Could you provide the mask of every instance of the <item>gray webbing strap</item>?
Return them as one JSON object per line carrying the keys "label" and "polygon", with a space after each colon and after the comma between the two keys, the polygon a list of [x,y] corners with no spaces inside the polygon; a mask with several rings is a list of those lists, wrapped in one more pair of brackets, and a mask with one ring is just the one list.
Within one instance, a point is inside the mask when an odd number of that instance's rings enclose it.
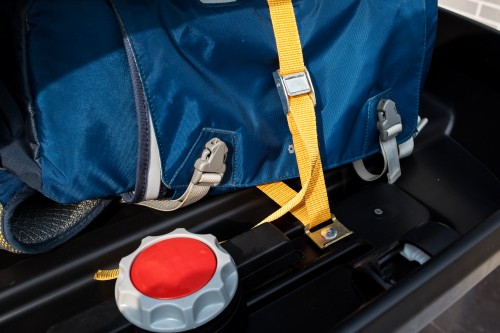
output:
{"label": "gray webbing strap", "polygon": [[394,102],[390,100],[381,100],[377,106],[379,120],[376,127],[380,130],[379,143],[381,148],[381,152],[384,160],[384,168],[380,174],[373,174],[367,170],[362,159],[353,162],[354,169],[361,178],[366,181],[373,181],[378,179],[387,172],[388,183],[393,184],[401,175],[401,170],[399,160],[410,155],[414,147],[414,139],[427,123],[427,119],[418,117],[417,131],[414,137],[397,146],[396,136],[402,131],[402,126],[401,119],[397,112],[396,106]]}
{"label": "gray webbing strap", "polygon": [[193,176],[187,189],[180,198],[173,200],[156,200],[144,201],[137,204],[161,211],[173,211],[196,202],[206,196],[212,186],[216,186],[222,181],[226,167],[225,162],[228,151],[226,144],[220,139],[214,138],[207,143],[201,156],[195,163]]}
{"label": "gray webbing strap", "polygon": [[399,163],[398,147],[395,139],[383,142],[380,142],[381,150],[384,160],[384,167],[381,173],[377,174],[373,174],[367,170],[362,159],[353,162],[353,165],[359,177],[366,181],[373,181],[378,179],[384,175],[387,170],[388,183],[392,184],[398,179],[401,174],[401,169]]}
{"label": "gray webbing strap", "polygon": [[352,163],[356,171],[361,178],[366,181],[372,181],[378,179],[387,171],[388,182],[392,184],[398,179],[401,174],[396,136],[402,131],[402,125],[401,118],[397,111],[395,103],[391,100],[381,100],[377,106],[378,118],[377,127],[380,133],[379,138],[379,143],[381,148],[381,152],[384,158],[384,167],[382,172],[377,175],[370,173],[366,168],[362,159]]}

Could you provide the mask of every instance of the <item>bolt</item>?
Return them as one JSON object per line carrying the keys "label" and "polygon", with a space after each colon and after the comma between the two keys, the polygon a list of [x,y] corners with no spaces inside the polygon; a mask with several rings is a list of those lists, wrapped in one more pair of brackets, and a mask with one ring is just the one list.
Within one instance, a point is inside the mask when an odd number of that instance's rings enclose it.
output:
{"label": "bolt", "polygon": [[333,227],[328,227],[321,230],[321,234],[325,239],[330,240],[336,238],[338,233],[336,229]]}
{"label": "bolt", "polygon": [[374,211],[375,214],[378,215],[382,215],[384,212],[382,209],[378,208],[377,207]]}

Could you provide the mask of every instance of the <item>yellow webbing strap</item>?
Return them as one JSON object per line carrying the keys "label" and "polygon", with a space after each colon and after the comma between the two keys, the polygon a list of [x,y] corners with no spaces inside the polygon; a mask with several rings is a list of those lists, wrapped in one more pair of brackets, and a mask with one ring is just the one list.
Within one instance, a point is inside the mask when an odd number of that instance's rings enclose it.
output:
{"label": "yellow webbing strap", "polygon": [[[285,184],[280,182],[258,186],[257,187],[282,207],[265,219],[261,223],[272,221],[291,211],[306,227],[310,229],[330,219],[331,216],[318,146],[315,111],[313,99],[308,94],[296,96],[288,96],[289,110],[287,118],[293,141],[301,180],[302,188],[298,193]],[[300,40],[293,7],[292,0],[268,0],[269,9],[275,36],[280,66],[280,76],[306,72]]]}
{"label": "yellow webbing strap", "polygon": [[119,274],[119,269],[111,269],[109,270],[98,270],[94,275],[93,279],[97,281],[107,281],[117,279]]}
{"label": "yellow webbing strap", "polygon": [[8,243],[4,237],[2,229],[3,217],[3,206],[0,202],[0,249],[4,249],[10,252],[17,253],[21,253],[21,252],[15,249]]}

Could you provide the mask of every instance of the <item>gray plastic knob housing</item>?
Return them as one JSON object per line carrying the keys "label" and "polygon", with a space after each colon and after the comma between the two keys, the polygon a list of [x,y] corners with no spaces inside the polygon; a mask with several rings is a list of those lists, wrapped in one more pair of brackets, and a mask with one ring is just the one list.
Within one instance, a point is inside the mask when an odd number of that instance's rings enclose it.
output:
{"label": "gray plastic knob housing", "polygon": [[[235,295],[238,282],[238,275],[235,263],[230,256],[219,244],[216,238],[211,235],[200,235],[191,233],[182,227],[168,234],[155,237],[147,237],[143,239],[138,249],[120,261],[119,272],[115,287],[115,297],[118,308],[125,318],[135,325],[146,330],[156,332],[182,332],[196,328],[208,322],[222,312],[227,306]],[[130,277],[130,269],[136,257],[146,248],[156,243],[169,239],[178,237],[195,239],[207,245],[214,253],[217,263],[216,269],[211,279],[204,287],[192,294],[185,297],[171,300],[157,299],[146,296],[136,289]]]}

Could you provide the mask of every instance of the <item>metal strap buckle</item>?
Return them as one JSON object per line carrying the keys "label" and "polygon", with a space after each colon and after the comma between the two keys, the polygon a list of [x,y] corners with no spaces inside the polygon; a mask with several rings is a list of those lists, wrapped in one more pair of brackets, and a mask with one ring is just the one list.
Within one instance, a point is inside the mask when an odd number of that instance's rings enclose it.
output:
{"label": "metal strap buckle", "polygon": [[288,114],[289,110],[289,97],[299,96],[301,95],[308,94],[311,98],[314,105],[316,105],[316,101],[314,88],[311,79],[310,75],[306,67],[303,72],[299,72],[282,76],[279,71],[274,72],[273,75],[275,82],[279,95],[285,114]]}

